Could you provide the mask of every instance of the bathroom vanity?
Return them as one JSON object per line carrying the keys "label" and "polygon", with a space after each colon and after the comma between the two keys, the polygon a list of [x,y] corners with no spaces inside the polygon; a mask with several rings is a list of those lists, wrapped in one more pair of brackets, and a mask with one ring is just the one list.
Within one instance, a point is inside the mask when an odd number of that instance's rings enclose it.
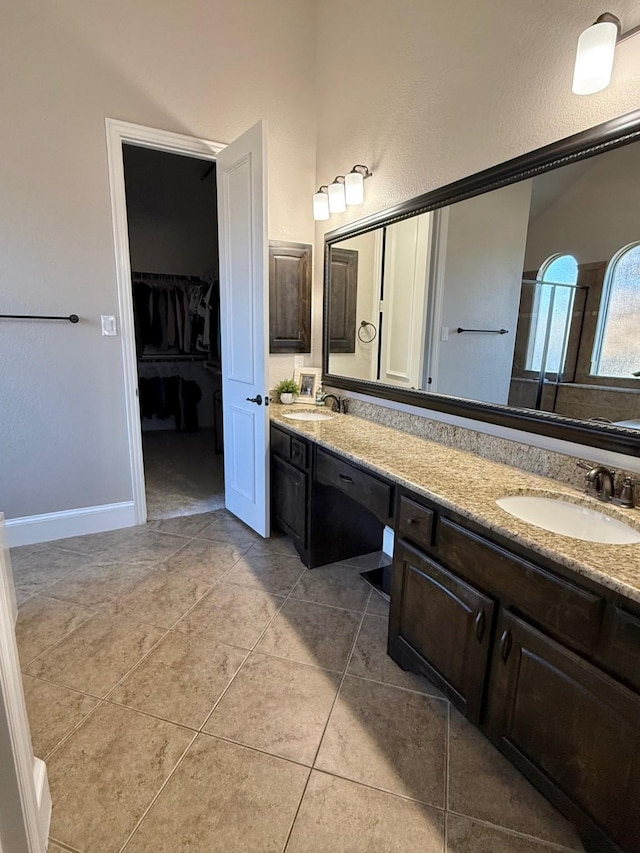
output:
{"label": "bathroom vanity", "polygon": [[[580,500],[578,493],[552,481],[354,417],[339,415],[327,422],[288,424],[277,409],[272,415],[273,520],[291,534],[304,562],[311,567],[380,548],[384,523],[395,529],[388,652],[402,667],[428,676],[473,723],[576,825],[588,852],[640,851],[640,633],[640,544],[601,545],[547,532],[503,512],[495,501],[506,494],[564,494],[568,500]],[[618,512],[636,526],[633,510]]]}

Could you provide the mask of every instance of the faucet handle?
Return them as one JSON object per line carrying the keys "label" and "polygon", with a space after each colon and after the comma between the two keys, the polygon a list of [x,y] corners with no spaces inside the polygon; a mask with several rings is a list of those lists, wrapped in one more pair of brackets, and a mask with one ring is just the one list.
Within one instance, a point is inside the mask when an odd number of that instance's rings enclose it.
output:
{"label": "faucet handle", "polygon": [[584,460],[580,460],[576,462],[577,467],[578,467],[584,470],[589,471],[594,467],[594,465]]}
{"label": "faucet handle", "polygon": [[640,484],[640,480],[634,479],[632,476],[625,475],[623,483],[617,496],[613,497],[612,502],[620,506],[628,508],[634,508],[635,506],[634,502],[633,487],[636,485]]}

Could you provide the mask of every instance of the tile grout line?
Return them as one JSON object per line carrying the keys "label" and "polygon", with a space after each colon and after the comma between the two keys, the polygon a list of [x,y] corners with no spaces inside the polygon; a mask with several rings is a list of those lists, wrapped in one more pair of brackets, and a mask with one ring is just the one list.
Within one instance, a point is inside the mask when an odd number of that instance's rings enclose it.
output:
{"label": "tile grout line", "polygon": [[155,795],[153,797],[122,846],[119,849],[119,853],[123,852],[137,831],[166,786],[181,764],[198,736],[198,732],[194,732],[191,740],[166,778]]}
{"label": "tile grout line", "polygon": [[448,814],[476,823],[491,829],[497,830],[511,836],[543,845],[550,850],[558,851],[558,853],[581,853],[581,849],[568,847],[565,845],[536,836],[525,833],[469,815],[455,811],[448,811]]}
{"label": "tile grout line", "polygon": [[313,770],[314,770],[318,755],[332,715],[343,685],[362,626],[371,595],[373,591],[370,589],[362,612],[360,616],[360,621],[354,636],[349,653],[346,660],[340,681],[319,740],[315,753],[313,757],[309,774],[306,782],[297,808],[292,820],[288,834],[281,852],[286,853],[287,848],[309,784]]}
{"label": "tile grout line", "polygon": [[[43,655],[50,651],[72,635],[81,627],[98,613],[98,611],[93,611],[85,619],[49,646],[48,646],[25,664],[20,661],[20,671],[28,675],[31,673],[26,672],[26,667],[29,667]],[[50,599],[60,603],[69,603],[67,602],[61,602],[57,599]]]}
{"label": "tile grout line", "polygon": [[[215,711],[218,705],[237,677],[243,668],[250,655],[256,650],[257,646],[265,634],[279,614],[289,599],[293,589],[300,579],[299,577],[288,595],[284,597],[280,605],[274,613],[248,652],[244,660],[225,689],[212,708],[199,731],[202,731]],[[300,577],[307,569],[303,567]]]}

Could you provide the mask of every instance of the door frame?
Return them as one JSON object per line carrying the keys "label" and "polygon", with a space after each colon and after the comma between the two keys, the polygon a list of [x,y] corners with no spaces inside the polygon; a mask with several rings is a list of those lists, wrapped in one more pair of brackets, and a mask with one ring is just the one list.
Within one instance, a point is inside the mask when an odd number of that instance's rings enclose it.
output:
{"label": "door frame", "polygon": [[107,153],[114,243],[116,276],[128,438],[135,524],[144,524],[147,519],[147,514],[139,400],[138,395],[138,373],[134,323],[130,255],[123,158],[123,143],[170,153],[185,155],[204,160],[213,161],[226,144],[109,118],[106,118]]}

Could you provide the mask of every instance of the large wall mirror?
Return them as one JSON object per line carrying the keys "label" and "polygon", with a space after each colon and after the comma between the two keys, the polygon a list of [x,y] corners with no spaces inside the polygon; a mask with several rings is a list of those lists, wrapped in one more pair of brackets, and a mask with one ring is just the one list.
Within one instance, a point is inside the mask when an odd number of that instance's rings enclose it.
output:
{"label": "large wall mirror", "polygon": [[331,232],[326,235],[323,368],[325,384],[639,456],[640,453],[640,115],[640,110]]}

